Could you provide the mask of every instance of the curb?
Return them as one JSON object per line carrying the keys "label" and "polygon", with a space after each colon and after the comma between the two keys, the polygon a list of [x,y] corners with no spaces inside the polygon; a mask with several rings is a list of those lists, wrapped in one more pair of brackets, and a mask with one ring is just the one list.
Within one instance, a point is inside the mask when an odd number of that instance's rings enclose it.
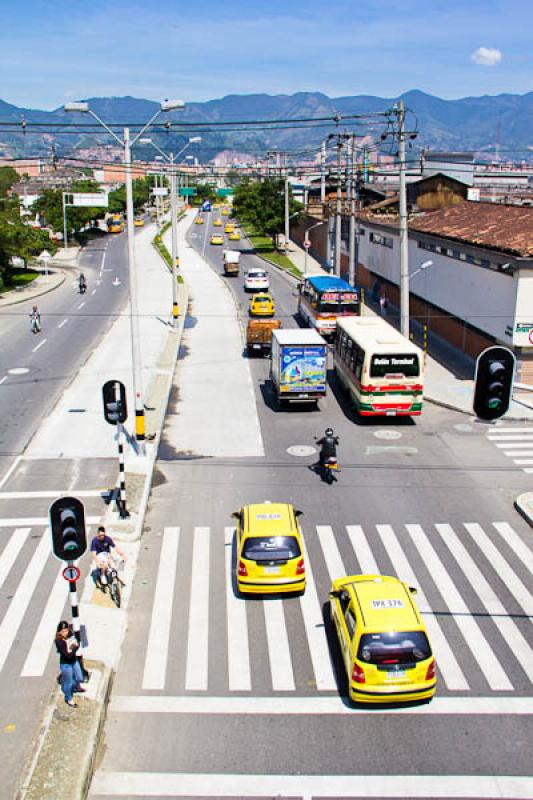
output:
{"label": "curb", "polygon": [[533,528],[533,492],[527,492],[518,496],[514,502],[514,507],[530,526]]}
{"label": "curb", "polygon": [[15,305],[26,302],[49,293],[60,287],[65,281],[67,277],[63,269],[57,269],[57,273],[61,272],[62,276],[61,280],[53,285],[41,291],[26,295],[13,300],[0,297],[0,307]]}

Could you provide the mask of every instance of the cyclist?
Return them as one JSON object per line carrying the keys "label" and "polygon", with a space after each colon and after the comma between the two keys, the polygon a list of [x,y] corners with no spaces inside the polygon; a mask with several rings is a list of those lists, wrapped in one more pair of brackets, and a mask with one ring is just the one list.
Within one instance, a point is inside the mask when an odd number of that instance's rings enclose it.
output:
{"label": "cyclist", "polygon": [[94,570],[92,574],[95,585],[101,588],[107,584],[106,572],[111,562],[114,558],[115,551],[123,561],[127,560],[125,554],[115,543],[111,537],[107,535],[104,526],[99,526],[96,534],[92,540],[90,549],[93,555]]}
{"label": "cyclist", "polygon": [[39,310],[37,305],[34,305],[30,314],[30,318],[31,328],[32,333],[38,333],[41,329],[41,318]]}

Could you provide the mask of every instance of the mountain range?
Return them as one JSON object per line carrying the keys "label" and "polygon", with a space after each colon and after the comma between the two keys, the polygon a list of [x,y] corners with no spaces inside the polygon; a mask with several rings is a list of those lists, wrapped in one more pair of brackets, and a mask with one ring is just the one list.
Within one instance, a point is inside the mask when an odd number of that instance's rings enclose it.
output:
{"label": "mountain range", "polygon": [[[376,140],[386,129],[386,119],[376,116],[370,128],[360,120],[341,120],[337,129],[333,123],[323,125],[317,119],[321,117],[373,114],[389,110],[402,98],[409,113],[406,117],[406,130],[419,132],[411,146],[417,151],[423,148],[439,150],[472,151],[479,156],[492,156],[498,143],[502,159],[533,159],[533,141],[531,123],[533,116],[533,91],[523,95],[506,94],[445,100],[414,89],[397,98],[384,98],[362,95],[331,98],[320,92],[300,92],[290,95],[230,95],[210,101],[188,103],[184,111],[171,112],[168,116],[173,125],[181,125],[181,132],[151,132],[150,136],[167,151],[178,150],[187,140],[187,136],[201,134],[203,142],[195,152],[204,162],[225,148],[253,154],[263,154],[269,149],[301,150],[317,147],[327,134],[336,130],[354,131],[362,136],[370,133]],[[85,132],[79,127],[75,135],[47,125],[79,125],[91,121],[85,114],[66,114],[62,108],[51,111],[21,108],[0,100],[0,156],[50,155],[52,142],[56,144],[59,156],[71,154],[78,148],[105,141],[105,134]],[[158,109],[157,102],[131,97],[88,97],[89,106],[108,124],[145,123]],[[232,131],[211,129],[207,132],[194,130],[194,123],[202,124],[267,121],[271,124],[245,130],[241,126]],[[279,120],[295,120],[300,118],[317,120],[311,127],[285,127]],[[28,124],[27,132],[1,124],[19,122],[24,118]],[[154,153],[140,148],[134,153],[137,158],[152,158]],[[39,123],[43,132],[31,127],[30,123]]]}

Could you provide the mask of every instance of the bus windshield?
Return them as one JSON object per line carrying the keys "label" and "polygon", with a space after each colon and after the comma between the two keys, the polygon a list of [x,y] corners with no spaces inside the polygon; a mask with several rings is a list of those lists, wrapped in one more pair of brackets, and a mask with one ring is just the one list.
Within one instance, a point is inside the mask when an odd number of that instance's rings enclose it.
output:
{"label": "bus windshield", "polygon": [[420,373],[418,354],[373,354],[371,358],[370,369],[370,378],[383,378],[388,374],[401,374],[406,377],[418,377]]}

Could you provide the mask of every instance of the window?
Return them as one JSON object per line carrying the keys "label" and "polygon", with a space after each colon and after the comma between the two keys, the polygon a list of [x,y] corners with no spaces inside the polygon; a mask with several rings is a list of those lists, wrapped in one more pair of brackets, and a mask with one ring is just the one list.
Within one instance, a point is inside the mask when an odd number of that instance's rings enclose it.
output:
{"label": "window", "polygon": [[370,378],[383,378],[388,374],[401,374],[407,377],[418,377],[420,373],[418,356],[416,353],[396,354],[385,354],[376,354],[372,355],[370,367]]}
{"label": "window", "polygon": [[296,537],[290,536],[276,536],[268,537],[255,536],[248,537],[244,544],[243,557],[248,560],[252,560],[257,562],[266,561],[286,561],[297,557],[301,555],[301,551]]}
{"label": "window", "polygon": [[341,592],[339,599],[343,614],[345,614],[350,602],[350,596],[346,590],[345,590]]}
{"label": "window", "polygon": [[393,239],[390,237],[384,236],[378,233],[370,232],[369,237],[370,241],[392,249],[393,247]]}
{"label": "window", "polygon": [[425,660],[431,656],[431,648],[425,632],[420,631],[410,632],[389,632],[363,635],[359,644],[358,659],[370,664],[381,665],[410,664]]}

